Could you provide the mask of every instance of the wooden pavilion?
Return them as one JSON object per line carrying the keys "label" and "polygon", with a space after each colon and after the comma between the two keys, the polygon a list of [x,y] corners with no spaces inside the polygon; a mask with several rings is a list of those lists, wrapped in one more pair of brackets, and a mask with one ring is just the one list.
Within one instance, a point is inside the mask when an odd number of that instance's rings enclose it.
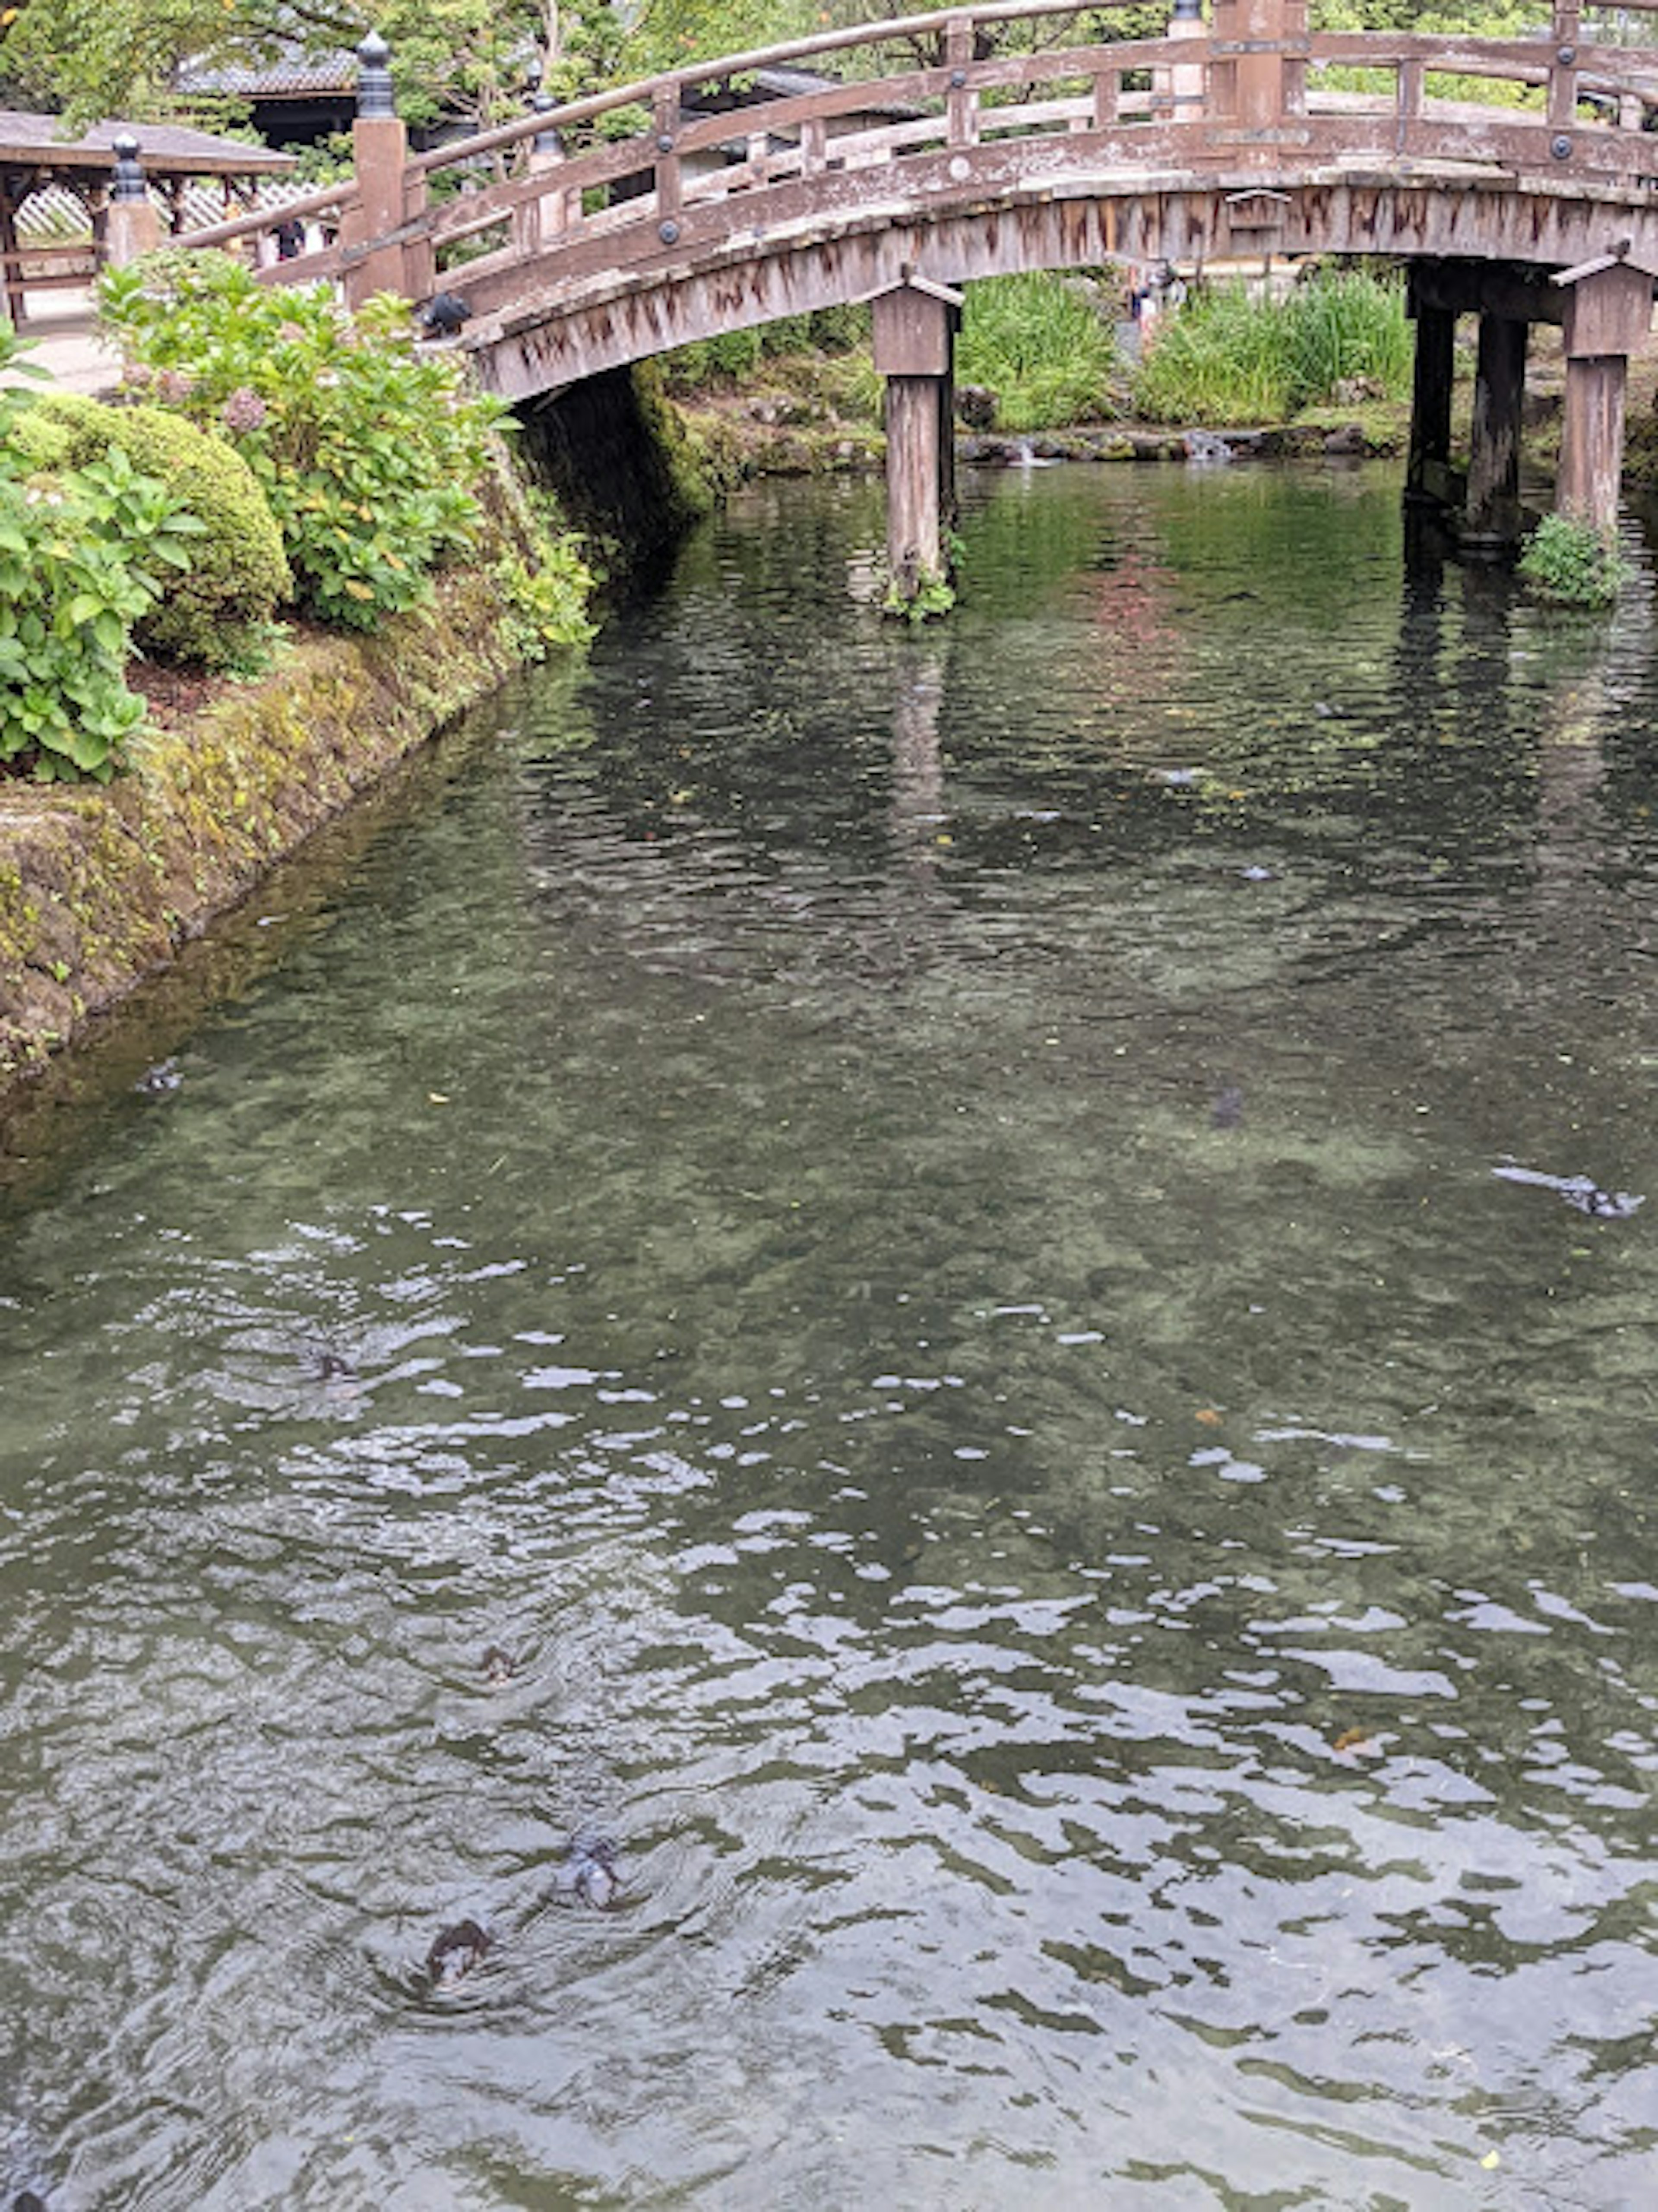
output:
{"label": "wooden pavilion", "polygon": [[[0,266],[5,312],[19,325],[26,320],[28,292],[87,283],[99,265],[106,208],[112,182],[115,140],[126,136],[138,140],[147,184],[166,202],[172,231],[186,228],[185,190],[194,182],[220,185],[226,216],[248,204],[260,179],[291,172],[295,157],[178,125],[100,122],[73,140],[62,136],[62,118],[50,114],[0,110]],[[17,219],[30,199],[52,187],[69,191],[85,211],[90,242],[21,244]]]}

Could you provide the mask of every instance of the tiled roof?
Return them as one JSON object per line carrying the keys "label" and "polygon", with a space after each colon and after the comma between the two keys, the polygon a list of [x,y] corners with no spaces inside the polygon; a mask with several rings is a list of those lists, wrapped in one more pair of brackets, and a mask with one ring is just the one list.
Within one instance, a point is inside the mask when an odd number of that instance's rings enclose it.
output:
{"label": "tiled roof", "polygon": [[50,114],[0,110],[0,166],[61,169],[106,169],[112,165],[112,146],[117,136],[130,135],[138,141],[143,165],[150,174],[195,175],[270,173],[291,168],[294,158],[262,146],[245,145],[204,131],[174,125],[125,123],[116,119],[94,125],[76,139],[62,136],[62,118]]}
{"label": "tiled roof", "polygon": [[215,95],[264,99],[307,97],[321,94],[355,94],[358,66],[355,55],[343,50],[319,58],[294,55],[258,68],[234,66],[214,68],[188,65],[178,75],[177,89],[191,96]]}

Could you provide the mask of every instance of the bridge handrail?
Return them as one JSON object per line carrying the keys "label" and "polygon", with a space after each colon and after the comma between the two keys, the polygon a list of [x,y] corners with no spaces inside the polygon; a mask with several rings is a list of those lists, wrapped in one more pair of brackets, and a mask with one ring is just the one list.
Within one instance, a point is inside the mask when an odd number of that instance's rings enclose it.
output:
{"label": "bridge handrail", "polygon": [[[950,143],[970,143],[1009,111],[982,107],[980,95],[1066,78],[1116,83],[1095,119],[1124,120],[1121,78],[1129,70],[1212,71],[1245,52],[1273,52],[1295,64],[1296,89],[1284,103],[1284,118],[1306,117],[1305,77],[1337,67],[1394,76],[1394,104],[1374,111],[1420,125],[1426,116],[1425,84],[1430,76],[1456,76],[1547,89],[1547,107],[1491,108],[1494,119],[1558,131],[1565,124],[1592,146],[1588,167],[1606,174],[1612,141],[1637,142],[1638,132],[1576,117],[1576,103],[1586,94],[1614,94],[1658,102],[1658,50],[1582,42],[1563,53],[1551,31],[1527,38],[1479,39],[1467,33],[1344,32],[1303,33],[1264,46],[1219,40],[1206,25],[1196,34],[975,56],[980,33],[992,27],[1078,15],[1078,0],[987,0],[984,4],[881,20],[696,62],[525,116],[413,157],[403,169],[405,219],[398,229],[352,246],[347,260],[417,234],[436,246],[562,192],[574,229],[592,229],[600,219],[580,214],[576,194],[629,175],[653,174],[658,190],[625,205],[639,217],[677,207],[681,157],[737,138],[833,119],[863,107],[875,86],[888,101],[934,112]],[[773,68],[942,35],[942,61],[838,80],[813,93],[793,93],[686,122],[681,110],[686,91]],[[428,180],[550,132],[571,133],[621,110],[643,107],[653,121],[639,133],[550,162],[536,174],[496,184],[458,203],[424,206]],[[184,234],[177,242],[191,247],[228,244],[270,230],[276,217],[264,210]],[[1198,154],[1217,116],[1164,98],[1161,123]],[[288,203],[279,219],[348,211],[357,200],[354,179]],[[345,264],[337,246],[266,272],[282,282],[333,274]],[[1635,171],[1658,171],[1658,146],[1648,140]],[[889,154],[915,137],[913,124],[893,126]],[[620,207],[602,224],[607,233],[629,227]],[[1100,0],[1091,13],[1127,9],[1133,0]],[[1631,9],[1658,14],[1658,0],[1626,0]],[[879,133],[865,133],[859,143],[878,153]]]}
{"label": "bridge handrail", "polygon": [[[410,174],[424,174],[518,142],[539,131],[571,129],[619,108],[654,105],[658,95],[677,92],[834,52],[903,41],[955,27],[970,32],[975,24],[1130,9],[1142,0],[986,0],[985,5],[885,19],[695,63],[599,93],[428,151],[410,163]],[[889,77],[878,74],[844,82],[887,85]],[[1658,8],[1658,0],[1639,0],[1639,3]],[[742,114],[762,112],[759,105]]]}

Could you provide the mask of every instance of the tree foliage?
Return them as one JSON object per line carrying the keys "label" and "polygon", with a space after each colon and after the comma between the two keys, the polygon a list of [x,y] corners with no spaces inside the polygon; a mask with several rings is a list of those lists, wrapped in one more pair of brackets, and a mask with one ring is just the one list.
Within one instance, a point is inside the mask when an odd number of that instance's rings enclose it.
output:
{"label": "tree foliage", "polygon": [[[80,122],[117,114],[140,120],[179,112],[178,78],[184,62],[258,66],[297,46],[316,56],[355,47],[372,27],[392,44],[400,107],[416,123],[452,113],[483,126],[521,110],[530,70],[544,69],[548,88],[561,99],[659,70],[918,9],[884,0],[643,0],[636,6],[611,0],[26,0],[0,15],[0,79]],[[1534,30],[1548,14],[1544,0],[1312,0],[1315,29],[1466,31],[1498,37]],[[1168,22],[1168,0],[1078,10],[998,32],[1003,42],[1042,46],[1157,34]],[[937,40],[917,42],[917,60],[936,60]]]}

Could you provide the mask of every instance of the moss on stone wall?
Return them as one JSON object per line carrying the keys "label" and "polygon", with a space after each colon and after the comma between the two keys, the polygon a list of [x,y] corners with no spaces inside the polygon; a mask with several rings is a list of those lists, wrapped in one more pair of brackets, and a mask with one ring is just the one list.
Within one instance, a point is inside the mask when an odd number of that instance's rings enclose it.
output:
{"label": "moss on stone wall", "polygon": [[516,664],[510,622],[485,568],[443,579],[430,602],[369,639],[311,637],[298,642],[263,685],[228,692],[184,730],[149,732],[134,744],[131,773],[111,787],[76,788],[0,782],[0,1084],[35,1066],[252,889],[267,871],[412,748],[501,680]]}

